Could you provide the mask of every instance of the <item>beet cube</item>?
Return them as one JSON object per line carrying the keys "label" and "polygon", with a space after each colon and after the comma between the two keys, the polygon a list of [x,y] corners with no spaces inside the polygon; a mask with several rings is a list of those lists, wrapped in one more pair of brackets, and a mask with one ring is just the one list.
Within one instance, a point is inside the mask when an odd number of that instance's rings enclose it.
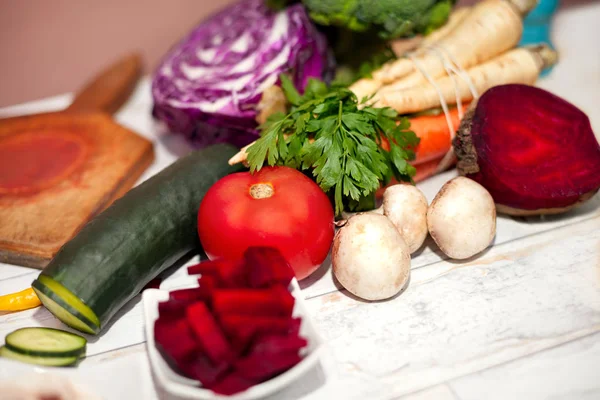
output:
{"label": "beet cube", "polygon": [[292,315],[295,299],[286,288],[279,284],[267,289],[215,289],[213,292],[213,307],[217,315],[221,317],[228,314],[258,316],[289,317]]}
{"label": "beet cube", "polygon": [[213,363],[206,355],[199,351],[195,353],[183,363],[180,368],[185,375],[190,378],[195,379],[201,382],[203,386],[207,387],[214,384],[226,374],[229,368],[230,364],[226,362]]}
{"label": "beet cube", "polygon": [[248,277],[248,282],[249,286],[257,288],[262,287],[268,287],[278,283],[286,287],[288,286],[295,275],[293,270],[290,265],[278,249],[271,247],[249,247],[244,254]]}
{"label": "beet cube", "polygon": [[283,336],[285,335],[265,334],[257,337],[251,347],[249,353],[252,355],[262,355],[267,356],[291,352],[298,352],[299,350],[307,345],[306,339],[296,335],[291,335]]}
{"label": "beet cube", "polygon": [[258,382],[244,377],[238,373],[234,372],[224,377],[221,381],[214,385],[210,386],[210,389],[216,393],[224,395],[232,395],[246,390]]}
{"label": "beet cube", "polygon": [[213,289],[220,286],[220,280],[218,277],[210,275],[202,275],[198,280],[199,286],[205,290],[213,292],[212,291]]}
{"label": "beet cube", "polygon": [[169,299],[179,301],[187,301],[191,302],[204,301],[210,300],[211,296],[211,292],[210,288],[202,287],[197,288],[193,288],[176,290],[169,293]]}
{"label": "beet cube", "polygon": [[181,366],[185,361],[198,350],[198,346],[192,334],[190,327],[185,319],[174,320],[168,319],[160,318],[155,321],[154,330],[155,340],[159,347],[166,356],[169,359],[177,366]]}
{"label": "beet cube", "polygon": [[258,335],[269,334],[296,335],[299,330],[300,322],[299,318],[264,317],[258,316],[236,315],[223,315],[220,319],[221,326],[232,342],[237,349],[245,349],[252,339]]}
{"label": "beet cube", "polygon": [[202,274],[202,279],[206,277],[213,277],[215,280],[216,286],[229,287],[242,287],[246,286],[246,272],[243,260],[218,259],[218,260],[207,261],[188,267],[188,274]]}
{"label": "beet cube", "polygon": [[203,275],[216,275],[219,267],[219,260],[207,260],[209,261],[204,261],[194,265],[188,267],[188,274],[191,275],[198,274]]}
{"label": "beet cube", "polygon": [[204,302],[199,302],[187,307],[186,316],[187,320],[196,339],[209,358],[213,363],[228,362],[232,360],[233,352],[224,334]]}
{"label": "beet cube", "polygon": [[158,309],[159,315],[161,319],[178,319],[185,318],[186,308],[197,300],[168,300],[163,302],[159,302]]}
{"label": "beet cube", "polygon": [[218,274],[221,283],[223,287],[237,288],[246,287],[247,285],[247,281],[245,265],[243,260],[221,260],[218,270]]}
{"label": "beet cube", "polygon": [[162,279],[158,277],[156,277],[146,284],[146,285],[143,290],[150,289],[159,289],[162,282]]}
{"label": "beet cube", "polygon": [[289,369],[301,361],[301,356],[296,352],[289,352],[285,353],[282,353],[270,355],[266,357],[261,354],[254,354],[239,360],[235,361],[235,368],[238,373],[245,378],[257,380],[262,382],[275,376]]}

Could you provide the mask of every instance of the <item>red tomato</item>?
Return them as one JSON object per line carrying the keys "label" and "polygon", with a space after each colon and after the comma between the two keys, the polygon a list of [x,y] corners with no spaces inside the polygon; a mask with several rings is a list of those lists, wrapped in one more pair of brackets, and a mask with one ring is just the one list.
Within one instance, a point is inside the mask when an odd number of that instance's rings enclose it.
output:
{"label": "red tomato", "polygon": [[334,212],[329,199],[319,186],[299,171],[288,167],[265,167],[256,173],[242,172],[229,175],[216,182],[206,194],[200,206],[198,216],[198,228],[200,240],[204,250],[209,258],[240,258],[249,246],[271,246],[279,249],[291,265],[298,280],[305,278],[317,269],[327,256],[334,236]]}

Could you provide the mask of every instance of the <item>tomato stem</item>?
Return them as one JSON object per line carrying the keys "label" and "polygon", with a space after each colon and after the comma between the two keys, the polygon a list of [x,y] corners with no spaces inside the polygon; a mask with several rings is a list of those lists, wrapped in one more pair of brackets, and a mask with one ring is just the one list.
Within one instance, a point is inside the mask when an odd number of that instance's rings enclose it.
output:
{"label": "tomato stem", "polygon": [[271,183],[259,183],[251,186],[249,192],[251,196],[255,199],[263,199],[272,197],[274,194],[274,189]]}

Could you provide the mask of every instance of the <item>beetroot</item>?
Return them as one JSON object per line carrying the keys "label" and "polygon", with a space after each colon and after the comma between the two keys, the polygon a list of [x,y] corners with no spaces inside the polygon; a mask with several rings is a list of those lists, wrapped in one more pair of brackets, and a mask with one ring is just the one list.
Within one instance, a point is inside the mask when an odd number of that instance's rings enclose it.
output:
{"label": "beetroot", "polygon": [[213,261],[204,261],[194,265],[188,267],[187,271],[189,275],[199,274],[203,275],[216,275],[218,270],[219,264],[220,264],[218,260]]}
{"label": "beetroot", "polygon": [[301,319],[297,318],[287,318],[269,317],[236,315],[225,315],[220,318],[220,322],[225,332],[231,340],[233,345],[240,350],[246,349],[252,339],[257,336],[270,333],[296,335],[299,331]]}
{"label": "beetroot", "polygon": [[210,389],[219,394],[226,395],[230,395],[246,390],[258,382],[244,377],[240,373],[234,372],[225,377],[218,383],[210,387]]}
{"label": "beetroot", "polygon": [[246,267],[248,271],[248,282],[251,287],[267,287],[279,283],[287,287],[295,275],[293,270],[290,265],[278,249],[270,247],[249,247],[244,254],[244,258],[246,263]]}
{"label": "beetroot", "polygon": [[269,334],[258,337],[254,342],[249,351],[250,355],[260,355],[266,357],[268,357],[282,353],[297,352],[307,345],[307,340],[297,335],[279,335]]}
{"label": "beetroot", "polygon": [[231,260],[221,259],[217,260],[207,261],[188,267],[188,274],[200,274],[203,276],[199,279],[209,278],[213,278],[217,284],[217,286],[228,287],[246,287],[246,271],[244,263],[242,260]]}
{"label": "beetroot", "polygon": [[202,287],[198,288],[182,289],[176,290],[169,293],[169,300],[180,301],[187,301],[191,302],[200,301],[205,301],[211,298],[211,290],[207,288]]}
{"label": "beetroot", "polygon": [[196,352],[184,362],[181,364],[180,369],[189,377],[200,381],[203,386],[210,386],[214,384],[224,377],[230,366],[229,362],[222,362],[214,363],[204,354],[200,352]]}
{"label": "beetroot", "polygon": [[199,287],[206,291],[210,293],[210,298],[212,298],[212,291],[216,288],[220,286],[220,281],[216,276],[208,275],[203,275],[198,279]]}
{"label": "beetroot", "polygon": [[296,352],[288,352],[275,354],[266,357],[261,354],[254,354],[236,361],[235,367],[241,376],[249,379],[253,379],[261,381],[272,377],[290,368],[301,361],[301,356]]}
{"label": "beetroot", "polygon": [[168,319],[160,318],[155,321],[154,332],[155,330],[155,340],[162,352],[168,356],[167,358],[179,367],[191,356],[197,351],[198,346],[192,335],[191,329],[185,319],[174,320]]}
{"label": "beetroot", "polygon": [[233,352],[224,334],[206,305],[202,302],[198,302],[188,307],[186,311],[187,320],[197,341],[200,343],[202,348],[212,362],[216,363],[225,362],[229,362],[233,357]]}
{"label": "beetroot", "polygon": [[527,85],[512,84],[493,87],[484,93],[463,118],[453,145],[457,156],[459,173],[477,181],[489,191],[496,203],[498,212],[514,215],[529,215],[559,213],[567,210],[589,199],[600,187],[600,146],[591,128],[589,118],[575,106],[544,90]]}
{"label": "beetroot", "polygon": [[292,316],[296,298],[290,293],[289,285],[294,276],[293,270],[278,250],[266,247],[249,248],[242,260],[218,260],[208,261],[188,267],[188,274],[199,274],[199,288],[183,289],[170,292],[169,300],[158,304],[159,316],[155,324],[155,340],[165,358],[177,372],[201,382],[202,386],[220,394],[230,395],[242,391],[284,372],[301,361],[300,350],[308,344],[300,335],[301,319]]}
{"label": "beetroot", "polygon": [[287,289],[280,285],[276,285],[267,289],[215,289],[213,293],[213,307],[216,313],[221,317],[228,314],[243,315],[283,317],[287,317],[291,316],[294,305],[294,298]]}

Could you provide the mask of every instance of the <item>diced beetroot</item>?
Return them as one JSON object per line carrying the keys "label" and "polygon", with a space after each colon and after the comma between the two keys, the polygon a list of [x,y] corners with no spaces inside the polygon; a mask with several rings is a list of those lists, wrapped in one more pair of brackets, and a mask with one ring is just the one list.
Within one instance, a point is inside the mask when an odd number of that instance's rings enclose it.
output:
{"label": "diced beetroot", "polygon": [[273,285],[279,283],[286,287],[288,286],[295,275],[293,270],[290,265],[278,249],[271,247],[249,247],[244,254],[246,265],[249,286],[257,288],[264,287],[268,287]]}
{"label": "diced beetroot", "polygon": [[292,335],[297,334],[301,322],[299,318],[289,318],[252,316],[242,315],[223,315],[220,319],[221,326],[232,342],[238,347],[245,348],[253,338],[258,335],[270,333],[288,335]]}
{"label": "diced beetroot", "polygon": [[228,287],[242,287],[246,286],[246,272],[243,260],[218,259],[216,260],[207,261],[188,267],[188,274],[201,274],[202,278],[209,277],[214,277],[216,280],[217,286]]}
{"label": "diced beetroot", "polygon": [[207,301],[211,299],[211,289],[206,287],[200,287],[198,288],[193,288],[176,290],[169,293],[169,299],[179,301],[188,301],[192,302],[197,301]]}
{"label": "diced beetroot", "polygon": [[246,390],[258,382],[244,377],[238,373],[234,372],[225,377],[219,382],[213,385],[208,388],[216,393],[224,395],[232,395]]}
{"label": "diced beetroot", "polygon": [[260,316],[287,317],[291,316],[295,302],[294,298],[286,288],[279,284],[267,289],[215,289],[213,293],[213,307],[216,313],[220,317],[230,314],[239,315]]}
{"label": "diced beetroot", "polygon": [[143,290],[148,289],[159,289],[162,281],[162,279],[158,277],[157,277],[153,279],[147,284],[146,285]]}
{"label": "diced beetroot", "polygon": [[263,317],[259,316],[233,315],[225,314],[219,320],[224,331],[229,338],[234,348],[238,353],[244,351],[248,346],[254,337],[260,334],[273,333],[292,335],[298,332],[300,324],[300,318]]}
{"label": "diced beetroot", "polygon": [[176,319],[185,318],[186,308],[197,300],[167,300],[169,301],[159,302],[158,309],[159,315],[161,319]]}
{"label": "diced beetroot", "polygon": [[188,359],[182,364],[180,368],[185,375],[190,378],[195,379],[201,382],[203,386],[207,387],[214,384],[226,374],[229,368],[230,364],[227,362],[212,363],[206,355],[200,352],[196,352],[193,356]]}
{"label": "diced beetroot", "polygon": [[297,352],[308,344],[307,343],[306,339],[296,335],[287,335],[289,336],[271,334],[267,334],[256,337],[250,349],[250,355],[259,355],[268,356],[282,353]]}
{"label": "diced beetroot", "polygon": [[537,87],[519,84],[499,85],[488,90],[479,98],[476,108],[465,115],[453,143],[455,153],[459,161],[457,165],[459,172],[478,182],[489,191],[497,205],[498,212],[515,215],[531,215],[561,212],[590,198],[600,187],[600,146],[592,129],[588,116],[578,108],[561,98]]}
{"label": "diced beetroot", "polygon": [[220,280],[218,277],[210,275],[202,275],[198,280],[198,282],[200,287],[212,292],[213,289],[220,286],[219,282]]}
{"label": "diced beetroot", "polygon": [[173,361],[175,365],[180,366],[192,355],[198,350],[198,346],[192,334],[190,327],[185,319],[176,320],[159,318],[155,321],[154,330],[155,340],[165,355]]}
{"label": "diced beetroot", "polygon": [[207,306],[202,302],[198,302],[188,307],[186,313],[186,317],[194,335],[204,351],[213,363],[230,362],[233,356],[233,352],[224,334]]}
{"label": "diced beetroot", "polygon": [[261,354],[254,354],[236,361],[235,367],[241,376],[251,379],[262,381],[266,380],[289,369],[301,361],[301,356],[296,352],[288,352],[284,353],[274,354],[266,357]]}
{"label": "diced beetroot", "polygon": [[203,275],[216,275],[219,267],[219,260],[206,260],[208,261],[203,261],[199,263],[188,267],[188,274],[191,275],[198,274]]}
{"label": "diced beetroot", "polygon": [[218,273],[222,286],[231,288],[246,287],[247,285],[246,271],[243,260],[219,260],[222,262],[219,266]]}

